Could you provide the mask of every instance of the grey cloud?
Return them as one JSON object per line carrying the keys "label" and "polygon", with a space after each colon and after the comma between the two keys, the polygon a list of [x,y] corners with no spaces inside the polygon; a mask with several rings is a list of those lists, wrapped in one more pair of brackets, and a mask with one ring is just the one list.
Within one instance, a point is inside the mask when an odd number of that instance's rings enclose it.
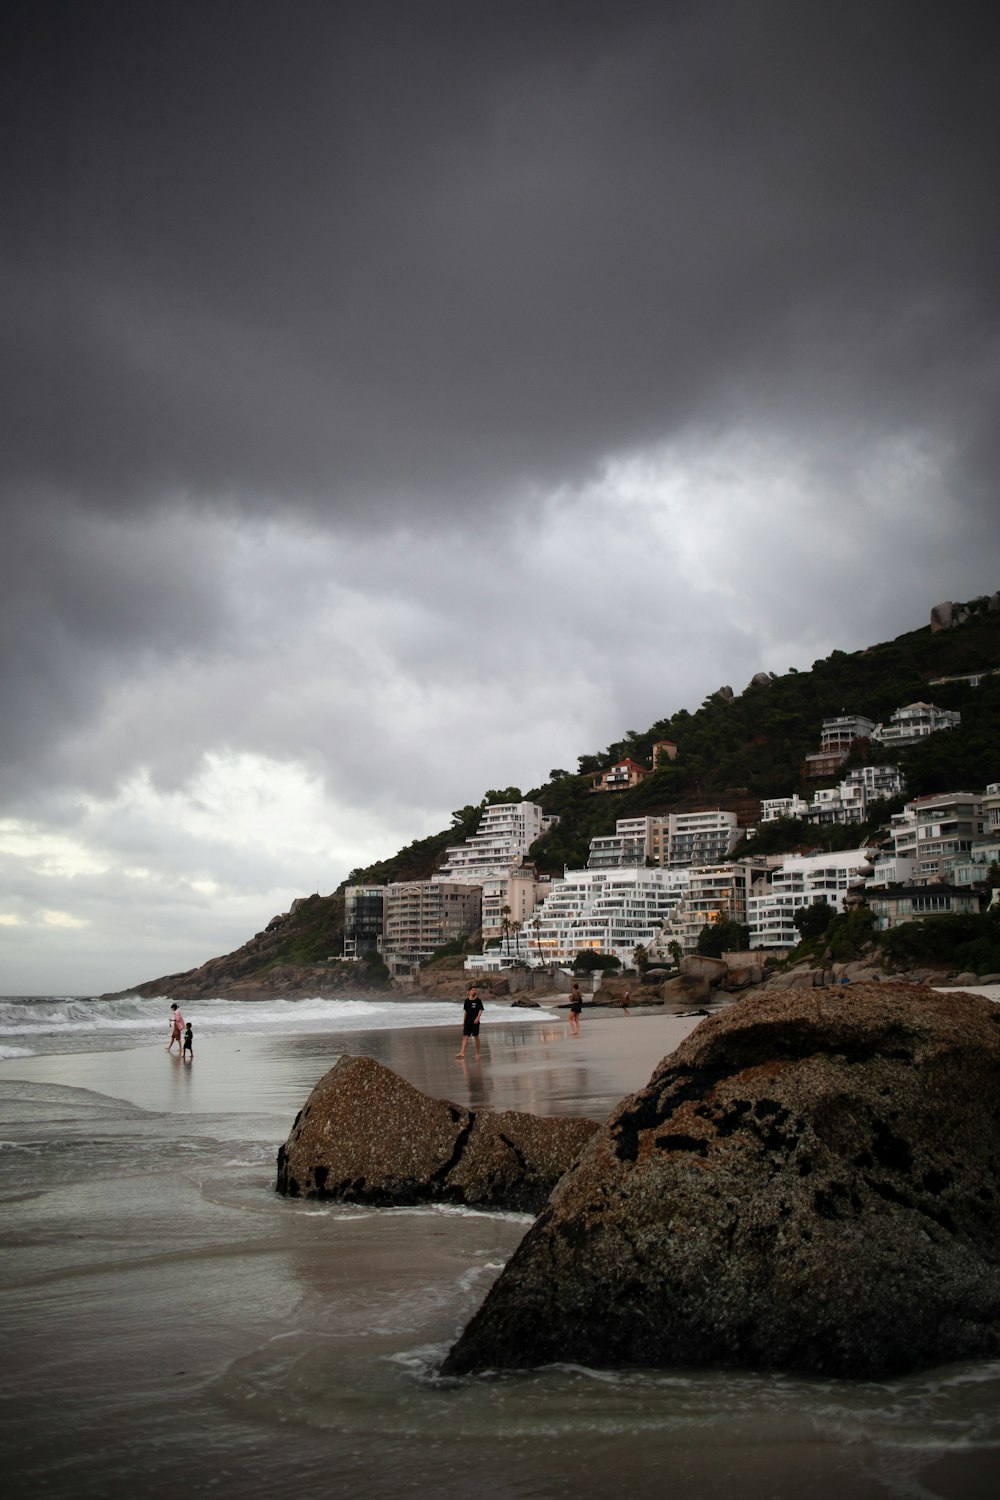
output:
{"label": "grey cloud", "polygon": [[[972,455],[995,372],[996,112],[988,17],[926,4],[562,5],[330,7],[304,5],[27,7],[21,34],[21,170],[8,186],[14,211],[12,383],[19,420],[9,447],[11,472],[85,487],[97,502],[133,505],[171,484],[256,505],[277,495],[321,508],[418,503],[423,513],[508,494],[519,479],[582,475],[602,453],[653,439],[700,414],[726,421],[760,405],[799,421],[879,403],[887,421],[960,425]],[[941,364],[961,363],[972,398],[958,406]]]}
{"label": "grey cloud", "polygon": [[[762,0],[754,5],[540,0],[523,3],[200,0],[12,0],[0,70],[2,246],[0,250],[0,647],[2,806],[51,827],[86,829],[79,794],[106,798],[140,766],[164,794],[187,787],[207,749],[242,750],[310,766],[332,806],[369,810],[391,849],[499,780],[529,782],[714,688],[913,628],[934,601],[996,588],[998,433],[996,17],[989,8],[898,0]],[[650,497],[614,497],[607,475],[640,450],[650,466]],[[248,862],[247,880],[266,893],[279,873],[265,851]],[[685,482],[655,494],[657,454],[671,454]],[[138,828],[159,868],[185,857]],[[205,853],[225,873],[231,854]]]}

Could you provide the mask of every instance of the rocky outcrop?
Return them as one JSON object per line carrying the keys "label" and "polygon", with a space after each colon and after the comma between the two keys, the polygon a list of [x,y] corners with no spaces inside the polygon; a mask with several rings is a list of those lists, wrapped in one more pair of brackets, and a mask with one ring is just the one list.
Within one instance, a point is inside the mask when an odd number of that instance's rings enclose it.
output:
{"label": "rocky outcrop", "polygon": [[922,986],[884,983],[752,996],[706,1019],[657,1069],[646,1089],[622,1102],[560,1185],[445,1362],[445,1374],[564,1361],[595,1365],[727,1366],[872,1378],[953,1360],[1000,1357],[1000,1008],[977,995],[943,995]]}
{"label": "rocky outcrop", "polygon": [[277,1191],[287,1195],[386,1205],[441,1201],[537,1213],[598,1124],[585,1118],[544,1118],[517,1112],[472,1112],[448,1101],[431,1098],[379,1063],[364,1057],[343,1057],[315,1086],[278,1155]]}
{"label": "rocky outcrop", "polygon": [[680,966],[681,976],[689,976],[704,980],[711,986],[720,985],[726,978],[729,966],[724,959],[695,953],[683,957]]}
{"label": "rocky outcrop", "polygon": [[714,999],[712,987],[707,980],[696,975],[682,974],[664,983],[661,987],[661,994],[665,1003],[686,1006],[703,1005]]}
{"label": "rocky outcrop", "polygon": [[729,965],[721,986],[724,991],[732,993],[759,985],[763,982],[765,972],[762,964],[748,963],[747,964]]}

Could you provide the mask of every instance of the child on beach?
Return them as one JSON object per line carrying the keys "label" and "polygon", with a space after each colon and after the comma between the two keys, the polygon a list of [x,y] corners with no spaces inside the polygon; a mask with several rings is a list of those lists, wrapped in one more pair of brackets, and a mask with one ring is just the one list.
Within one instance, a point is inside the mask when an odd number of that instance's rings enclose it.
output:
{"label": "child on beach", "polygon": [[190,1056],[193,1060],[193,1026],[189,1020],[186,1025],[183,1037],[182,1059]]}
{"label": "child on beach", "polygon": [[182,1033],[185,1023],[177,1003],[172,1003],[170,1009],[171,1013],[169,1022],[171,1031],[170,1040],[166,1049],[169,1053],[176,1042],[182,1056]]}

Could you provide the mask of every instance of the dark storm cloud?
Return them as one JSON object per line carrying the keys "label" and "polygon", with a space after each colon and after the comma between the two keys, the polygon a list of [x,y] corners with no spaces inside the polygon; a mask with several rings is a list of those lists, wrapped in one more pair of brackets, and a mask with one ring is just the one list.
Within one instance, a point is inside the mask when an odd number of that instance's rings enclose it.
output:
{"label": "dark storm cloud", "polygon": [[14,146],[2,185],[6,212],[3,379],[11,421],[4,441],[8,499],[21,504],[30,484],[57,485],[103,506],[132,508],[173,492],[245,505],[300,502],[343,513],[363,502],[418,503],[422,514],[585,473],[604,453],[660,439],[687,425],[756,419],[928,428],[966,457],[969,500],[989,491],[977,466],[995,459],[997,23],[981,5],[811,3],[710,4],[215,4],[19,4],[8,24],[4,135]]}

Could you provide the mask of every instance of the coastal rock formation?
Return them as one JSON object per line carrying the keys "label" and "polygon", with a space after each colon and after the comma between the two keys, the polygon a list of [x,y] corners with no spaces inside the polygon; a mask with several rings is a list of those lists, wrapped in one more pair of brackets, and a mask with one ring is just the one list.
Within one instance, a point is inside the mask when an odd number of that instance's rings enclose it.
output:
{"label": "coastal rock formation", "polygon": [[729,967],[724,959],[694,953],[686,956],[682,959],[680,966],[680,975],[706,980],[710,986],[719,985],[726,979]]}
{"label": "coastal rock formation", "polygon": [[277,1191],[287,1195],[387,1205],[443,1201],[537,1213],[590,1136],[599,1128],[596,1122],[581,1118],[544,1118],[517,1112],[472,1112],[446,1100],[433,1099],[372,1058],[344,1057],[316,1084],[278,1155]]}
{"label": "coastal rock formation", "polygon": [[661,995],[665,1002],[687,1006],[702,1005],[713,999],[712,987],[707,980],[696,975],[681,974],[665,982],[661,987]]}
{"label": "coastal rock formation", "polygon": [[647,1088],[622,1102],[560,1185],[445,1362],[444,1373],[569,1361],[590,1365],[715,1365],[870,1378],[949,1361],[1000,1357],[1000,1008],[981,997],[884,982],[827,991],[790,991],[746,997],[704,1021],[656,1070]]}

